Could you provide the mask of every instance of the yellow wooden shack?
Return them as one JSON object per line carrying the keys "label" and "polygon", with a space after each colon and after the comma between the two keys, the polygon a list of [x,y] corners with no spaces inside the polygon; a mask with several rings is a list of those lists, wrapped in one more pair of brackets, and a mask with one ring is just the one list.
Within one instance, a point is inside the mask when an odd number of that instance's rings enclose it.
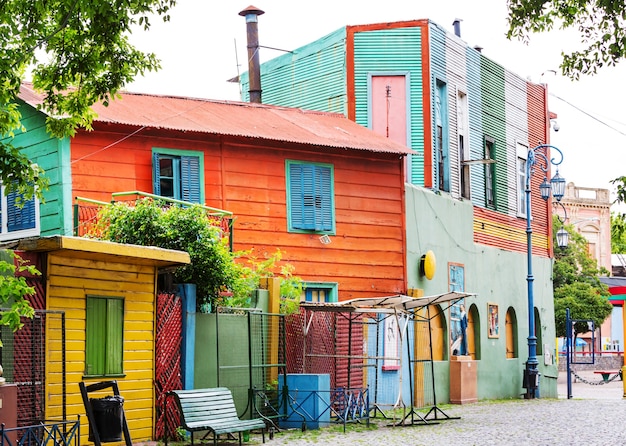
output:
{"label": "yellow wooden shack", "polygon": [[[153,381],[155,368],[155,332],[157,277],[160,268],[188,264],[191,260],[186,252],[100,241],[76,237],[54,236],[20,241],[19,251],[40,252],[44,257],[46,311],[65,311],[66,339],[66,419],[74,419],[81,414],[81,444],[88,444],[88,423],[78,384],[83,381],[86,385],[102,381],[116,380],[124,400],[124,409],[133,443],[153,438],[155,418],[155,398]],[[49,420],[62,418],[63,397],[61,339],[59,323],[51,319],[46,329],[46,379],[45,415]]]}

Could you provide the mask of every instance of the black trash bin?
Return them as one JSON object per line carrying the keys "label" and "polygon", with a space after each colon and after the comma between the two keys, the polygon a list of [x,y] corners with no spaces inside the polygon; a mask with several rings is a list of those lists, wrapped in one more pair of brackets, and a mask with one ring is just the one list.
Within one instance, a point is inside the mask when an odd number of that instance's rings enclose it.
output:
{"label": "black trash bin", "polygon": [[[90,401],[92,408],[95,425],[101,442],[117,442],[122,440],[123,418],[123,407],[124,397],[117,395],[100,398],[91,398]],[[89,435],[89,441],[94,441],[92,427],[90,424]]]}

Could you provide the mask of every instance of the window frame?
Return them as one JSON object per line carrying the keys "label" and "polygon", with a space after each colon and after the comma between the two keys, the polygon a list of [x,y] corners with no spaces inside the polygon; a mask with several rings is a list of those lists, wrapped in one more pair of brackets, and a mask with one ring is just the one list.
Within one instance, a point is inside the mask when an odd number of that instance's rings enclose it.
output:
{"label": "window frame", "polygon": [[460,194],[463,198],[471,200],[471,173],[470,164],[465,162],[470,160],[470,144],[468,114],[468,93],[458,88],[457,93],[457,130],[459,157],[459,167],[460,177],[459,182]]}
{"label": "window frame", "polygon": [[[294,233],[309,233],[334,235],[336,230],[335,194],[334,187],[334,165],[330,164],[295,160],[285,160],[287,221],[287,231]],[[305,176],[306,172],[300,172],[303,180],[309,180],[312,184],[313,192],[315,196],[313,201],[309,200],[312,204],[307,204],[306,195],[306,185],[302,185],[302,192],[298,192],[295,183],[294,173],[291,169],[299,166],[311,168],[311,174]],[[306,212],[311,213],[314,221],[306,221]],[[329,221],[325,221],[325,213],[328,213]],[[296,204],[300,207],[295,209]],[[297,212],[301,214],[296,217]],[[326,169],[328,169],[326,179]],[[302,220],[301,224],[298,220]]]}
{"label": "window frame", "polygon": [[[179,196],[169,197],[174,199],[201,204],[205,204],[204,152],[200,151],[154,147],[152,149],[151,163],[153,186],[153,193],[160,196],[160,175],[157,170],[156,161],[161,157],[177,159],[178,171],[174,173],[174,178],[178,177],[178,183],[173,185],[175,191],[178,191]],[[197,190],[193,191],[188,189],[194,186],[190,183],[193,179],[190,172],[191,167],[187,164],[191,158],[197,158],[198,167],[197,168]],[[192,197],[195,192],[198,196],[198,200],[186,199],[187,194]],[[187,181],[191,185],[185,185]]]}
{"label": "window frame", "polygon": [[324,291],[326,296],[325,303],[338,301],[338,282],[303,282],[303,289],[301,298],[301,302],[316,302],[311,299],[306,298],[313,292],[318,291]]}
{"label": "window frame", "polygon": [[[38,198],[34,197],[29,200],[25,200],[22,209],[15,206],[16,199],[19,194],[16,192],[12,192],[7,195],[5,193],[5,186],[0,182],[0,241],[13,240],[26,237],[31,237],[40,235],[41,230],[40,223],[40,204]],[[32,218],[35,226],[31,227],[9,231],[9,217],[11,208],[14,213],[16,212],[20,214],[27,212],[32,213]],[[2,211],[7,210],[7,212]]]}
{"label": "window frame", "polygon": [[[485,185],[485,207],[492,209],[496,209],[497,202],[496,195],[496,180],[495,163],[486,162],[485,165]],[[489,136],[484,136],[484,160],[495,160],[496,143],[495,139]]]}
{"label": "window frame", "polygon": [[517,199],[517,214],[519,218],[527,218],[526,203],[526,166],[528,155],[528,146],[520,142],[516,142],[516,150],[517,154],[516,161]]}
{"label": "window frame", "polygon": [[437,165],[437,189],[443,192],[451,192],[450,169],[449,124],[448,121],[448,87],[445,81],[437,78],[435,81],[436,88],[435,93],[435,111],[434,115],[435,125],[435,146]]}
{"label": "window frame", "polygon": [[[125,305],[124,298],[120,296],[87,295],[85,301],[85,362],[84,377],[124,377],[124,325]],[[107,313],[103,316],[94,313],[103,311],[102,305]],[[118,308],[113,308],[114,304]]]}

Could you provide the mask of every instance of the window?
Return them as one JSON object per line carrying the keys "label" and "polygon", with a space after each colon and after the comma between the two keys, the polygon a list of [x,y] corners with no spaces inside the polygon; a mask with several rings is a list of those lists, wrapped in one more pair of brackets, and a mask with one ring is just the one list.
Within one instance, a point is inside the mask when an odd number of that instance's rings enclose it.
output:
{"label": "window", "polygon": [[526,209],[526,165],[528,153],[528,147],[520,143],[517,143],[517,209],[519,217],[526,217],[527,212]]}
{"label": "window", "polygon": [[506,349],[506,359],[518,358],[517,321],[515,311],[511,306],[506,312],[505,325]]}
{"label": "window", "polygon": [[334,179],[334,173],[332,165],[300,162],[287,160],[286,164],[287,214],[289,230],[297,232],[316,232],[335,233],[334,205],[334,193],[333,189]]}
{"label": "window", "polygon": [[468,310],[468,321],[467,334],[468,338],[467,342],[468,346],[468,353],[472,358],[474,360],[481,360],[480,331],[480,318],[477,306],[473,303]]}
{"label": "window", "polygon": [[538,310],[535,306],[534,311],[534,317],[536,344],[536,355],[543,355],[543,344],[542,337],[541,322],[541,318]]}
{"label": "window", "polygon": [[154,194],[183,201],[195,203],[204,203],[204,164],[203,153],[191,151],[183,151],[167,149],[153,149],[153,183]]}
{"label": "window", "polygon": [[438,184],[439,190],[448,192],[450,191],[449,162],[447,136],[447,112],[446,89],[446,84],[437,80],[437,87],[435,93],[435,126],[436,130],[435,141],[438,165],[437,164]]}
{"label": "window", "polygon": [[446,359],[446,325],[445,316],[440,306],[438,305],[432,305],[427,307],[427,317],[431,319],[430,334],[432,357],[432,361],[441,361]]}
{"label": "window", "polygon": [[470,165],[464,162],[470,160],[469,149],[469,140],[468,107],[468,103],[467,94],[461,91],[458,91],[457,100],[457,122],[458,144],[460,169],[461,173],[460,180],[460,193],[463,198],[470,199],[471,195],[470,178]]}
{"label": "window", "polygon": [[[493,208],[495,207],[495,163],[485,163],[485,194],[486,206]],[[495,141],[489,137],[485,137],[484,146],[485,151],[484,156],[485,160],[495,160]]]}
{"label": "window", "polygon": [[301,301],[317,303],[336,302],[338,301],[338,283],[334,282],[307,282],[303,284],[303,289]]}
{"label": "window", "polygon": [[86,353],[85,376],[118,376],[123,375],[123,336],[124,302],[121,297],[109,297],[87,296],[86,309]]}
{"label": "window", "polygon": [[[9,240],[32,236],[36,236],[40,234],[39,211],[39,201],[35,198],[28,200],[23,200],[21,195],[13,191],[5,196],[5,187],[0,184],[0,218],[1,222],[0,231],[0,240]],[[24,206],[16,206],[19,202]]]}

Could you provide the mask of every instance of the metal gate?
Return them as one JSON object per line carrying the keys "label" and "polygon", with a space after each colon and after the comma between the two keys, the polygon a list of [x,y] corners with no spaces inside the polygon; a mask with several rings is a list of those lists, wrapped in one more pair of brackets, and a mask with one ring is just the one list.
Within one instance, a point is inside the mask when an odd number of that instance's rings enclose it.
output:
{"label": "metal gate", "polygon": [[230,388],[238,408],[243,407],[239,417],[265,418],[270,425],[278,418],[282,416],[281,412],[284,408],[279,398],[279,388],[285,385],[286,376],[285,349],[285,315],[263,313],[257,310],[218,308],[216,316],[218,385]]}
{"label": "metal gate", "polygon": [[156,334],[155,357],[156,361],[155,370],[155,397],[156,411],[155,438],[160,439],[164,438],[165,433],[174,433],[180,425],[178,410],[171,398],[166,399],[166,392],[182,388],[181,365],[182,319],[182,302],[180,297],[171,293],[158,293],[157,298]]}

